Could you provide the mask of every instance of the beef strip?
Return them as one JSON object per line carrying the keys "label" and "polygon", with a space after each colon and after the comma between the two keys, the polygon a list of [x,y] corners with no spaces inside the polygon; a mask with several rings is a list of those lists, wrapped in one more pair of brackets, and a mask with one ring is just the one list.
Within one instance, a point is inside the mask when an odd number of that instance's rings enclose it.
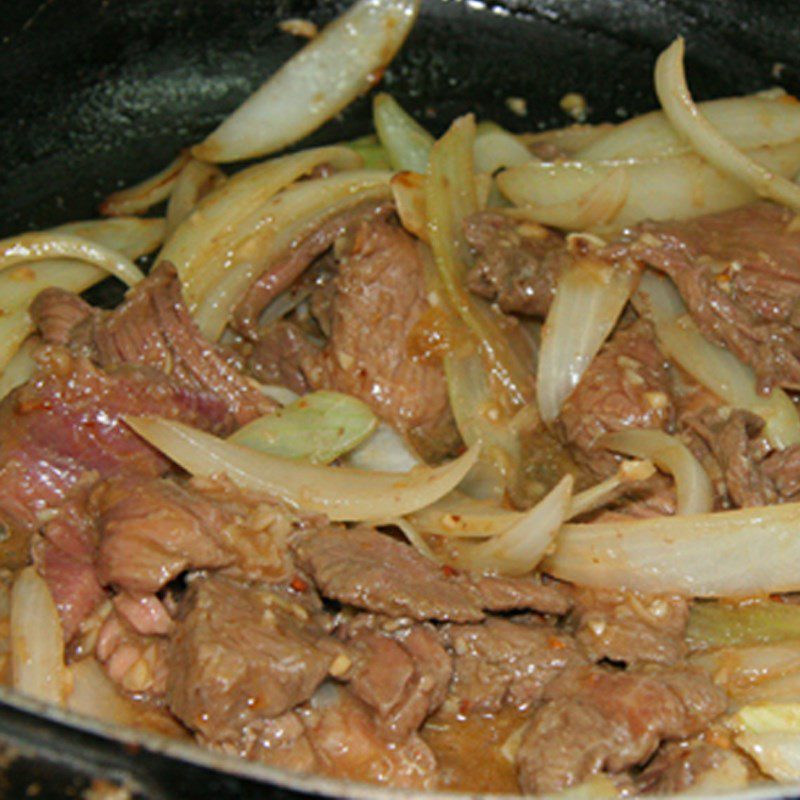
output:
{"label": "beef strip", "polygon": [[[61,292],[61,311],[52,289],[33,305],[33,316],[46,342],[48,336],[59,342],[67,338],[74,353],[87,356],[97,365],[107,370],[126,364],[148,365],[171,377],[177,384],[190,390],[210,393],[222,400],[237,424],[242,424],[271,410],[275,406],[241,371],[228,354],[204,339],[190,315],[182,297],[180,281],[175,266],[163,261],[138,285],[129,292],[122,304],[109,313],[86,306],[82,318],[74,307],[82,301],[65,292]],[[72,316],[78,323],[66,333],[64,323],[55,324],[52,320]]]}
{"label": "beef strip", "polygon": [[301,364],[316,357],[316,347],[298,326],[288,321],[281,320],[260,329],[258,341],[250,349],[246,363],[248,370],[263,383],[284,386],[298,394],[304,394],[312,389]]}
{"label": "beef strip", "polygon": [[95,313],[95,309],[78,295],[60,288],[51,287],[40,292],[31,304],[29,312],[43,342],[63,346],[69,345],[76,327],[88,319]]}
{"label": "beef strip", "polygon": [[0,424],[6,433],[0,443],[0,517],[11,526],[32,529],[37,525],[37,514],[60,507],[82,481],[91,476],[107,477],[123,473],[155,477],[169,470],[169,462],[130,430],[121,415],[157,415],[217,433],[231,432],[233,421],[224,402],[216,396],[201,390],[189,390],[158,371],[147,367],[123,367],[107,372],[100,371],[85,358],[73,358],[62,349],[47,352],[43,370],[5,398],[0,406]]}
{"label": "beef strip", "polygon": [[353,236],[349,247],[339,254],[339,272],[332,282],[330,337],[324,348],[315,354],[306,354],[301,363],[308,382],[315,389],[331,389],[353,395],[367,403],[377,415],[408,436],[424,455],[433,460],[440,459],[453,451],[459,441],[449,404],[444,373],[441,362],[412,352],[411,342],[417,327],[423,324],[430,307],[425,286],[423,262],[418,243],[398,225],[384,220],[370,220],[361,224]]}
{"label": "beef strip", "polygon": [[382,620],[372,615],[358,615],[355,619],[338,629],[337,634],[349,645],[355,663],[345,676],[350,691],[374,711],[376,724],[385,738],[395,741],[405,741],[441,705],[445,698],[452,673],[451,658],[440,642],[435,630],[431,625],[411,624],[398,626],[390,620]]}
{"label": "beef strip", "polygon": [[464,234],[475,255],[475,264],[467,275],[467,285],[474,293],[498,303],[502,311],[542,317],[546,315],[555,293],[557,280],[569,259],[563,235],[535,223],[517,220],[501,211],[491,210],[475,213],[464,220]]}
{"label": "beef strip", "polygon": [[539,700],[546,685],[565,668],[583,663],[585,659],[570,634],[540,620],[508,620],[501,618],[489,617],[480,624],[448,625],[442,629],[442,637],[453,654],[454,664],[454,676],[446,706],[459,715],[474,713],[495,713],[508,704],[523,709],[530,707]]}
{"label": "beef strip", "polygon": [[552,586],[544,586],[535,579],[497,579],[486,576],[472,577],[438,565],[419,554],[413,547],[364,526],[353,529],[333,528],[318,534],[302,538],[293,546],[298,564],[311,575],[323,596],[361,608],[393,617],[410,617],[417,620],[436,620],[458,622],[474,622],[484,619],[484,609],[499,610],[530,609],[563,614],[570,606],[569,595]]}
{"label": "beef strip", "polygon": [[536,709],[523,736],[517,756],[518,779],[523,792],[547,794],[579,783],[602,770],[617,773],[644,762],[654,753],[662,740],[680,739],[698,734],[726,708],[726,697],[707,677],[684,668],[613,671],[595,666],[577,668],[564,673],[545,687],[543,704]]}
{"label": "beef strip", "polygon": [[581,588],[576,593],[575,606],[569,619],[577,640],[593,661],[606,659],[631,665],[643,662],[675,664],[686,656],[685,632],[689,614],[689,605],[683,597],[644,597],[630,593]]}
{"label": "beef strip", "polygon": [[687,791],[717,793],[744,788],[757,773],[744,757],[729,746],[725,747],[698,740],[686,743],[672,742],[664,745],[636,779],[636,793],[641,794],[674,795]]}
{"label": "beef strip", "polygon": [[618,462],[612,454],[598,446],[597,442],[604,434],[630,428],[667,430],[673,423],[674,409],[666,360],[657,348],[652,327],[646,320],[638,320],[627,327],[618,329],[606,343],[588,368],[574,391],[565,402],[560,419],[560,427],[563,437],[579,459],[599,477],[607,477],[615,472]]}
{"label": "beef strip", "polygon": [[256,280],[233,312],[232,327],[244,336],[252,340],[258,340],[258,318],[270,302],[293,284],[312,263],[332,247],[339,239],[353,235],[353,231],[366,220],[382,220],[394,211],[392,202],[369,200],[354,206],[332,216],[307,235],[292,244],[286,252],[276,258],[271,267]]}
{"label": "beef strip", "polygon": [[174,714],[189,727],[210,740],[238,742],[243,727],[254,721],[277,717],[310,698],[339,658],[346,658],[344,645],[328,635],[326,627],[302,605],[263,584],[246,584],[218,574],[193,581],[180,609],[169,643],[168,660],[167,702]]}
{"label": "beef strip", "polygon": [[700,330],[710,340],[727,348],[755,370],[760,391],[767,392],[773,386],[800,389],[800,229],[792,225],[795,216],[790,210],[768,203],[760,202],[724,212],[676,222],[644,223],[629,235],[628,253],[642,262],[665,272],[674,280]]}

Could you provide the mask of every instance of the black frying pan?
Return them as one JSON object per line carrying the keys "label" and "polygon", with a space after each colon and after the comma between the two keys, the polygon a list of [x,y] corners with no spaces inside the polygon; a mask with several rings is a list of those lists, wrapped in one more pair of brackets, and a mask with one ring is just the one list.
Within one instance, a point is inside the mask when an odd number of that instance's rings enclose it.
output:
{"label": "black frying pan", "polygon": [[[299,15],[324,24],[347,4],[336,0],[5,0],[0,17],[0,236],[93,215],[99,199],[121,185],[141,179],[164,166],[181,146],[197,141],[302,44],[276,28],[276,21]],[[800,95],[800,7],[789,0],[424,0],[422,16],[401,54],[386,75],[382,85],[437,133],[455,116],[470,109],[517,131],[570,123],[558,101],[568,91],[581,91],[590,102],[590,121],[614,120],[655,107],[651,73],[656,54],[679,32],[687,38],[689,83],[698,99],[750,92],[776,84]],[[98,776],[128,782],[136,796],[159,798],[297,797],[313,793],[367,797],[378,790],[315,779],[303,780],[176,747],[145,736],[76,729],[0,695],[0,749],[10,758],[0,777],[0,797],[20,797],[32,789],[39,798],[76,796]],[[362,99],[311,139],[317,144],[364,134],[369,124],[369,102]],[[527,99],[527,115],[519,118],[505,104],[509,96]]]}

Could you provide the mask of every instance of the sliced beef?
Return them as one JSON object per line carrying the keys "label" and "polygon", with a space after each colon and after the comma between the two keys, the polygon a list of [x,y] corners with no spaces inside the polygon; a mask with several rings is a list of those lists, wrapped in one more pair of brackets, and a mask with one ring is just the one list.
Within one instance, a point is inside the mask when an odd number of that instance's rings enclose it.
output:
{"label": "sliced beef", "polygon": [[52,287],[42,291],[34,300],[30,307],[29,312],[43,342],[63,346],[69,345],[76,327],[94,315],[95,309],[78,295],[60,288]]}
{"label": "sliced beef", "polygon": [[606,477],[616,471],[617,461],[612,454],[598,446],[597,442],[604,434],[629,428],[648,429],[668,429],[673,422],[674,410],[666,361],[656,346],[653,328],[646,320],[640,320],[615,332],[592,362],[576,388],[564,404],[560,420],[563,437],[583,463],[599,476]]}
{"label": "sliced beef", "polygon": [[435,757],[427,745],[418,734],[414,733],[401,742],[387,740],[382,734],[369,707],[347,690],[326,684],[312,699],[310,703],[298,710],[306,730],[306,736],[316,757],[319,771],[332,777],[371,782],[400,788],[431,789],[435,787],[437,776]]}
{"label": "sliced beef", "polygon": [[90,475],[107,477],[121,473],[156,476],[169,470],[169,462],[130,430],[121,415],[158,415],[217,433],[230,432],[233,422],[223,401],[215,395],[200,390],[190,391],[155,369],[143,367],[124,367],[108,372],[100,371],[85,358],[73,358],[62,349],[49,353],[43,370],[27,383],[10,394],[0,405],[0,423],[5,433],[0,445],[0,515],[9,525],[30,528],[36,526],[38,513],[59,507],[77,486]]}
{"label": "sliced beef", "polygon": [[232,326],[240,333],[253,341],[258,338],[257,326],[261,314],[270,302],[295,283],[307,268],[327,251],[339,240],[354,235],[354,231],[366,220],[377,220],[384,219],[393,212],[393,205],[388,201],[377,201],[371,200],[356,205],[330,217],[317,228],[295,242],[283,254],[276,258],[271,268],[257,279],[234,311]]}
{"label": "sliced beef", "polygon": [[[481,621],[484,617],[484,609],[504,610],[525,609],[562,613],[569,608],[569,597],[556,588],[544,587],[534,579],[530,579],[529,591],[524,590],[527,579],[513,581],[476,576],[472,577],[438,565],[419,554],[413,547],[366,526],[353,529],[333,528],[315,535],[303,537],[294,547],[299,565],[310,574],[323,596],[364,609],[392,617],[459,622]],[[519,591],[509,591],[510,586],[516,586]]]}
{"label": "sliced beef", "polygon": [[419,244],[397,224],[382,219],[363,222],[353,236],[349,248],[339,254],[339,272],[331,284],[335,293],[331,300],[330,338],[324,348],[313,358],[306,356],[301,363],[311,388],[336,390],[356,396],[370,406],[376,414],[406,435],[430,458],[442,458],[452,451],[459,441],[449,404],[443,367],[439,361],[412,351],[411,342],[418,326],[423,325],[430,309],[424,278],[424,268]]}
{"label": "sliced beef", "polygon": [[310,342],[305,333],[297,326],[291,322],[281,320],[261,329],[257,341],[250,350],[247,359],[247,367],[254,376],[263,383],[286,387],[298,394],[304,394],[311,389],[302,364],[316,357],[316,346]]}
{"label": "sliced beef", "polygon": [[636,794],[675,795],[686,791],[716,793],[744,788],[757,773],[743,756],[731,748],[699,740],[686,743],[676,742],[664,745],[636,779]]}
{"label": "sliced beef", "polygon": [[369,615],[360,615],[338,630],[338,634],[348,645],[354,656],[354,664],[344,676],[351,692],[373,710],[376,722],[383,736],[394,741],[405,741],[441,705],[445,698],[452,673],[451,658],[440,642],[437,633],[431,626],[416,624],[399,626],[388,624],[382,625],[380,619]]}
{"label": "sliced beef", "polygon": [[786,449],[772,452],[764,459],[761,465],[764,474],[772,483],[780,501],[797,501],[800,497],[800,445],[792,445]]}
{"label": "sliced beef", "polygon": [[541,621],[515,621],[492,617],[479,624],[446,625],[441,633],[453,655],[455,672],[446,706],[461,716],[473,713],[495,713],[508,704],[524,710],[540,700],[545,686],[564,669],[584,662],[585,658],[579,651],[571,635]]}
{"label": "sliced beef", "polygon": [[675,664],[686,656],[685,632],[689,614],[689,603],[682,597],[645,597],[630,593],[585,589],[576,591],[575,606],[570,619],[576,638],[593,661],[606,659],[631,665],[643,662]]}
{"label": "sliced beef", "polygon": [[523,736],[517,756],[518,777],[523,791],[540,794],[552,793],[577,784],[602,770],[617,773],[644,762],[654,753],[662,740],[680,739],[698,734],[726,708],[726,697],[707,677],[684,668],[617,671],[591,666],[568,671],[546,686],[544,694],[544,703],[536,709]]}
{"label": "sliced beef", "polygon": [[[271,410],[275,406],[259,390],[218,347],[205,340],[190,315],[182,297],[180,281],[175,266],[163,261],[138,285],[131,290],[119,307],[109,312],[92,309],[81,316],[74,309],[81,301],[63,292],[60,312],[52,294],[47,294],[33,306],[34,319],[44,337],[51,336],[55,342],[68,340],[74,353],[90,357],[95,364],[107,370],[130,364],[144,365],[157,369],[188,390],[209,393],[223,401],[237,424],[242,424]],[[73,317],[79,321],[66,333],[63,319]]]}
{"label": "sliced beef", "polygon": [[569,258],[563,235],[535,223],[518,220],[500,211],[482,211],[467,218],[464,223],[464,234],[475,255],[475,264],[467,276],[467,284],[474,293],[498,303],[503,311],[542,317],[546,315],[555,293],[557,281]]}
{"label": "sliced beef", "polygon": [[692,450],[696,453],[704,448],[706,453],[701,455],[701,463],[707,464],[712,458],[722,482],[723,502],[726,507],[747,507],[771,504],[778,501],[779,495],[771,477],[764,468],[764,460],[770,447],[762,435],[764,423],[760,417],[741,409],[733,410],[714,407],[693,415],[682,417],[682,423],[686,434],[693,442]]}
{"label": "sliced beef", "polygon": [[635,231],[629,253],[642,262],[665,272],[674,280],[700,330],[710,340],[727,348],[756,371],[759,388],[764,392],[775,386],[800,389],[800,229],[792,225],[794,214],[790,210],[762,202],[728,211],[677,222],[645,223]]}
{"label": "sliced beef", "polygon": [[194,581],[182,603],[168,646],[169,676],[167,684],[167,701],[172,712],[191,729],[214,741],[238,741],[243,728],[253,721],[278,717],[309,698],[325,678],[338,656],[343,656],[344,646],[328,635],[326,630],[302,605],[263,585],[246,584],[218,575]]}
{"label": "sliced beef", "polygon": [[548,579],[543,579],[540,574],[520,577],[511,577],[496,575],[476,575],[471,578],[486,610],[499,612],[530,609],[544,614],[563,615],[569,611],[573,603],[573,590],[571,585]]}

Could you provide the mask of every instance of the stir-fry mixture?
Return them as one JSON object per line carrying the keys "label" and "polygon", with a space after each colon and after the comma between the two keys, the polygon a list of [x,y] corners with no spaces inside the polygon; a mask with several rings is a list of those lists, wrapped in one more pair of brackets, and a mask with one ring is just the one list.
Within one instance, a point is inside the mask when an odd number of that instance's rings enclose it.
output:
{"label": "stir-fry mixture", "polygon": [[[778,90],[695,105],[686,84],[680,38],[659,57],[654,78],[662,109],[624,122],[515,135],[488,121],[462,116],[437,140],[387,93],[374,96],[374,133],[356,141],[280,155],[374,83],[403,41],[418,10],[414,0],[361,0],[324,31],[293,21],[312,40],[205,141],[185,151],[159,175],[106,198],[99,219],[0,241],[0,502],[4,676],[16,691],[116,724],[137,725],[277,767],[416,789],[549,793],[576,787],[592,795],[733,790],[758,781],[800,781],[800,548],[800,185],[800,103]],[[110,274],[132,287],[115,310],[94,309],[79,294]],[[239,172],[219,164],[263,158]],[[147,276],[133,261],[154,252]]]}

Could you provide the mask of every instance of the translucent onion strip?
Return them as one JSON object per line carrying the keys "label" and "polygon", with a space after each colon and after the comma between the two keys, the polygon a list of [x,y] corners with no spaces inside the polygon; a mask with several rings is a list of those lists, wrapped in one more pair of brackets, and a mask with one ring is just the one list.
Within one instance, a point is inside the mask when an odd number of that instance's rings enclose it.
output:
{"label": "translucent onion strip", "polygon": [[0,241],[0,270],[4,270],[19,264],[33,263],[51,259],[69,259],[94,265],[117,277],[129,286],[134,285],[144,277],[140,270],[125,256],[98,243],[85,238],[53,231],[54,232],[29,233]]}
{"label": "translucent onion strip", "polygon": [[[737,147],[746,150],[768,146],[774,146],[800,139],[800,103],[786,95],[776,99],[759,94],[715,100],[696,104],[698,112]],[[578,150],[575,158],[582,161],[638,159],[679,155],[691,150],[691,145],[675,131],[663,111],[654,111],[633,118],[613,127],[602,136]]]}
{"label": "translucent onion strip", "polygon": [[[615,325],[634,289],[639,270],[631,264],[615,264],[598,258],[589,253],[582,256],[575,256],[559,278],[556,294],[543,327],[536,385],[538,407],[543,421],[550,424],[558,417],[565,401],[575,388]],[[570,243],[571,250],[588,249],[577,247],[578,239]]]}
{"label": "translucent onion strip", "polygon": [[36,349],[37,341],[36,337],[28,337],[18,348],[0,373],[0,399],[4,398],[10,391],[26,382],[36,372],[37,364],[33,357],[33,353]]}
{"label": "translucent onion strip", "polygon": [[578,525],[568,524],[563,527],[557,540],[557,550],[542,567],[560,579],[591,587],[637,591],[647,594],[678,594],[693,597],[749,597],[800,590],[800,502],[698,515],[660,517]]}
{"label": "translucent onion strip", "polygon": [[796,210],[800,210],[800,186],[768,169],[748,156],[730,141],[705,118],[693,101],[686,82],[683,61],[685,47],[683,38],[679,37],[659,56],[655,69],[655,80],[656,92],[665,114],[677,132],[686,137],[696,151],[721,172],[738,180],[750,187],[760,196],[773,200]]}
{"label": "translucent onion strip", "polygon": [[528,132],[520,134],[518,138],[534,155],[551,151],[553,155],[541,156],[543,160],[554,160],[554,155],[571,156],[580,152],[603,138],[617,128],[608,122],[597,125],[581,124],[575,124],[562,128],[552,129],[534,133]]}
{"label": "translucent onion strip", "polygon": [[[362,202],[372,201],[376,203],[389,198],[389,180],[391,173],[378,171],[353,170],[325,178],[307,180],[291,186],[265,203],[251,218],[242,223],[237,232],[239,237],[235,247],[228,252],[226,261],[220,264],[207,263],[203,279],[207,286],[203,294],[197,297],[196,322],[205,336],[212,341],[219,338],[233,311],[245,294],[255,278],[268,271],[272,262],[300,243],[326,220]],[[217,282],[210,282],[210,276],[214,276]]]}
{"label": "translucent onion strip", "polygon": [[429,154],[434,142],[434,137],[429,133],[388,94],[380,93],[373,100],[373,118],[375,129],[380,141],[387,153],[392,168],[397,171],[410,171],[423,174],[427,170]]}
{"label": "translucent onion strip", "polygon": [[[501,172],[496,179],[500,190],[514,205],[545,209],[556,206],[562,216],[558,219],[551,216],[547,220],[567,230],[577,229],[580,218],[571,221],[564,210],[570,202],[575,203],[603,182],[616,170],[628,172],[630,188],[621,209],[605,224],[616,228],[633,225],[645,219],[684,219],[704,214],[727,210],[754,201],[758,196],[748,185],[721,172],[699,155],[688,154],[667,158],[640,160],[530,162]],[[748,156],[762,164],[768,171],[787,177],[793,177],[800,168],[800,139],[781,145],[763,147],[748,151]]]}
{"label": "translucent onion strip", "polygon": [[629,429],[605,435],[600,441],[600,445],[616,452],[651,460],[660,468],[670,473],[674,477],[677,491],[677,514],[700,514],[710,512],[713,507],[713,488],[710,478],[700,463],[685,444],[677,437],[658,430],[633,430]]}
{"label": "translucent onion strip", "polygon": [[179,423],[156,418],[126,418],[127,423],[143,438],[193,475],[208,477],[216,473],[224,473],[237,485],[245,489],[263,492],[278,498],[299,509],[326,514],[333,521],[380,520],[404,515],[434,502],[451,490],[460,482],[476,461],[479,449],[473,447],[455,460],[435,468],[421,466],[407,473],[372,472],[343,467],[326,467],[269,455],[237,445]]}
{"label": "translucent onion strip", "polygon": [[400,172],[390,180],[392,193],[401,223],[405,229],[428,244],[429,238],[426,207],[425,186],[425,176],[414,172]]}
{"label": "translucent onion strip", "polygon": [[526,513],[508,530],[480,544],[461,542],[455,550],[453,561],[459,566],[475,570],[495,572],[512,576],[527,574],[533,570],[552,546],[553,541],[568,511],[573,485],[572,475],[566,475],[539,503]]}
{"label": "translucent onion strip", "polygon": [[752,369],[738,360],[731,352],[707,340],[687,314],[678,290],[668,278],[647,271],[643,274],[635,299],[636,307],[652,319],[661,349],[696,380],[732,407],[746,409],[765,420],[765,434],[773,446],[781,449],[800,442],[800,417],[794,403],[783,390],[776,388],[766,397],[757,393],[755,375]]}
{"label": "translucent onion strip", "polygon": [[64,660],[64,642],[60,619],[55,603],[45,582],[32,566],[22,570],[14,582],[11,599],[11,645],[12,685],[15,690],[45,702],[63,705],[68,687],[68,675]]}
{"label": "translucent onion strip", "polygon": [[98,209],[103,216],[118,216],[131,214],[135,215],[144,213],[152,207],[168,198],[182,170],[190,160],[189,152],[182,152],[166,167],[156,174],[133,186],[114,193],[105,199]]}
{"label": "translucent onion strip", "polygon": [[296,142],[316,129],[377,82],[409,33],[419,10],[419,0],[358,0],[349,10],[331,23],[280,69],[200,144],[193,148],[193,155],[201,161],[229,162],[271,153]]}
{"label": "translucent onion strip", "polygon": [[500,169],[512,167],[531,161],[534,157],[524,144],[515,136],[498,125],[490,122],[484,122],[477,125],[474,149],[475,170],[480,173],[487,173],[492,175]]}
{"label": "translucent onion strip", "polygon": [[362,163],[361,157],[346,146],[333,146],[306,150],[259,164],[239,172],[218,189],[203,199],[198,206],[170,236],[160,254],[160,258],[172,262],[180,274],[186,299],[190,309],[194,309],[198,298],[206,293],[209,287],[219,280],[221,271],[230,259],[230,255],[262,220],[259,210],[269,199],[295,181],[323,165],[339,170],[358,169]]}
{"label": "translucent onion strip", "polygon": [[349,466],[362,470],[389,472],[409,472],[422,463],[400,434],[386,423],[379,423],[374,432],[363,442],[346,456],[345,463]]}
{"label": "translucent onion strip", "polygon": [[178,226],[192,211],[203,197],[222,185],[227,179],[225,175],[218,167],[191,159],[185,166],[179,176],[170,195],[166,213],[167,228],[170,232],[174,231]]}

